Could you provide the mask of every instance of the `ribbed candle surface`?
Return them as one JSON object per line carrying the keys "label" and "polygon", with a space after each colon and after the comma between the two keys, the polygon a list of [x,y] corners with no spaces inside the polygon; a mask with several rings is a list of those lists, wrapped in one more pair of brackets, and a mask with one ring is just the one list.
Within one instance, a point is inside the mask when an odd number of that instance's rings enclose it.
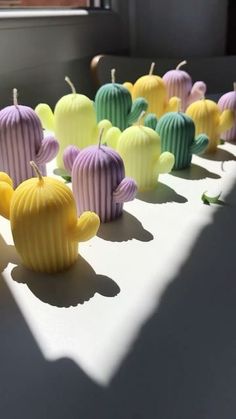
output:
{"label": "ribbed candle surface", "polygon": [[206,90],[206,86],[204,82],[196,82],[193,86],[191,76],[187,72],[180,69],[171,70],[164,74],[163,80],[167,89],[167,96],[169,99],[174,96],[176,96],[181,99],[181,106],[180,110],[184,112],[189,105],[193,102],[200,99],[201,97],[205,95]]}
{"label": "ribbed candle surface", "polygon": [[133,178],[136,182],[139,190],[142,191],[154,188],[157,186],[158,177],[159,173],[166,173],[170,171],[174,164],[174,155],[168,152],[161,154],[161,148],[160,137],[153,129],[139,125],[135,125],[127,129],[120,135],[117,146],[117,150],[124,162],[125,166],[125,171],[127,175]]}
{"label": "ribbed candle surface", "polygon": [[161,141],[161,152],[168,151],[174,154],[175,160],[174,169],[182,169],[190,165],[193,153],[199,154],[205,150],[208,144],[208,137],[203,134],[199,136],[195,139],[195,126],[193,120],[185,114],[180,112],[173,112],[163,115],[158,122],[156,128],[157,133],[160,135]]}
{"label": "ribbed candle surface", "polygon": [[56,156],[59,146],[57,141],[52,137],[43,138],[43,132],[40,120],[34,111],[29,107],[21,105],[13,105],[5,108],[0,111],[0,170],[9,174],[13,181],[15,187],[25,180],[35,175],[29,161],[34,160],[38,165],[42,174],[46,175],[46,168],[45,164]]}
{"label": "ribbed candle surface", "polygon": [[73,192],[76,201],[78,214],[80,214],[84,211],[88,210],[93,211],[99,215],[101,222],[107,222],[116,218],[122,213],[123,203],[135,198],[137,187],[133,180],[125,177],[123,161],[116,151],[106,146],[91,146],[78,152],[77,156],[74,160],[73,166],[71,165],[72,157],[75,151],[73,147],[68,147],[64,153],[64,164],[68,171],[72,173],[72,184]]}
{"label": "ribbed candle surface", "polygon": [[104,119],[111,121],[112,125],[118,128],[123,131],[125,129],[138,119],[141,112],[146,110],[148,106],[147,102],[142,98],[137,98],[132,104],[132,98],[130,92],[123,85],[116,83],[109,83],[100,87],[97,92],[95,98],[95,104],[97,116],[97,120],[100,121]]}
{"label": "ribbed candle surface", "polygon": [[178,107],[179,100],[173,96],[168,102],[167,90],[164,82],[160,76],[154,75],[146,75],[141,77],[137,80],[133,86],[132,95],[134,101],[138,97],[142,97],[146,99],[148,103],[148,108],[146,112],[155,113],[157,117],[161,117],[165,113],[171,111],[177,111]]}
{"label": "ribbed candle surface", "polygon": [[21,258],[23,265],[35,271],[53,273],[66,269],[76,261],[78,254],[78,242],[86,240],[96,234],[99,226],[99,219],[97,215],[93,213],[84,213],[78,220],[77,215],[75,202],[71,190],[61,181],[47,177],[42,177],[41,179],[35,178],[24,181],[14,192],[9,190],[11,185],[6,192],[6,181],[0,181],[0,198],[5,197],[5,208],[0,207],[2,215],[7,216],[7,204],[9,207],[9,214],[14,242],[16,248]]}
{"label": "ribbed candle surface", "polygon": [[111,127],[111,123],[108,121],[101,121],[100,124],[97,124],[94,102],[84,95],[75,93],[71,93],[62,97],[56,104],[54,114],[48,105],[44,104],[41,104],[36,107],[36,111],[46,129],[53,129],[60,144],[60,149],[57,158],[58,167],[64,167],[63,162],[63,152],[66,147],[70,145],[74,145],[83,148],[96,143],[98,136],[100,127],[104,127],[105,130]]}
{"label": "ribbed candle surface", "polygon": [[210,152],[215,152],[218,144],[219,144],[222,133],[230,129],[233,124],[234,116],[233,111],[226,109],[221,113],[220,109],[216,103],[210,100],[203,99],[193,103],[187,108],[186,113],[188,115],[192,118],[195,124],[196,130],[196,134],[204,133],[208,136],[209,140],[209,144],[207,150]]}
{"label": "ribbed candle surface", "polygon": [[[232,128],[227,131],[223,133],[222,132],[221,138],[227,141],[234,142],[235,144],[236,140],[236,90],[235,90],[225,94],[219,99],[218,104],[218,105],[222,112],[226,109],[231,109],[234,113],[234,122]],[[236,89],[236,85],[235,88]]]}

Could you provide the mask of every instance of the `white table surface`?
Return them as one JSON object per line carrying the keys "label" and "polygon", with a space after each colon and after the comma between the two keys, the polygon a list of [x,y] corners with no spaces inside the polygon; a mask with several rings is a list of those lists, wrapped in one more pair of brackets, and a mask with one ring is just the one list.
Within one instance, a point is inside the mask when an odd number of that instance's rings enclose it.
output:
{"label": "white table surface", "polygon": [[[8,221],[0,216],[0,265],[2,270],[0,285],[0,411],[1,419],[25,418],[114,419],[236,419],[236,277],[235,270],[236,248],[236,145],[225,144],[219,147],[217,154],[210,159],[194,156],[191,169],[160,176],[157,190],[139,197],[132,202],[125,204],[123,217],[115,222],[104,225],[100,228],[98,236],[80,246],[78,262],[72,269],[63,274],[43,276],[27,271],[20,263],[15,252]],[[225,205],[204,205],[200,198],[204,191],[214,194],[220,192]],[[47,169],[52,172],[54,161]]]}

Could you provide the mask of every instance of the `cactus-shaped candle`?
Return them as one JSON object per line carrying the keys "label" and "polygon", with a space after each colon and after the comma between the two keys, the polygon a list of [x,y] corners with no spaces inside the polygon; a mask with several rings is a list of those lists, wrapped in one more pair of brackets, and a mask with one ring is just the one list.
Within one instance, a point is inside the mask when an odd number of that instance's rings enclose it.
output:
{"label": "cactus-shaped candle", "polygon": [[46,163],[53,159],[57,154],[59,146],[57,141],[54,137],[50,136],[43,138],[43,130],[40,120],[32,108],[27,106],[19,105],[17,98],[17,90],[13,89],[13,105],[3,108],[0,112],[0,170],[9,174],[13,181],[14,187],[18,186],[23,181],[34,176],[34,172],[29,163],[33,158],[44,175],[46,175]]}
{"label": "cactus-shaped candle", "polygon": [[99,226],[99,218],[95,213],[89,212],[84,213],[77,219],[76,206],[71,190],[61,181],[48,177],[43,177],[33,161],[32,166],[37,174],[37,178],[32,178],[25,181],[16,188],[15,192],[12,187],[10,180],[0,174],[0,214],[10,219],[12,232],[15,246],[21,258],[23,265],[30,269],[38,272],[53,273],[61,271],[68,268],[77,261],[78,253],[78,242],[86,241],[95,235]]}
{"label": "cactus-shaped candle", "polygon": [[161,153],[161,145],[160,136],[151,128],[141,125],[141,121],[144,115],[141,113],[140,117],[136,124],[128,128],[121,133],[118,129],[112,129],[106,139],[107,143],[115,147],[125,163],[125,173],[136,181],[139,191],[144,191],[156,188],[159,174],[170,172],[174,165],[174,155],[169,152],[165,152]]}
{"label": "cactus-shaped candle", "polygon": [[64,152],[64,163],[66,168],[72,175],[72,187],[77,206],[77,210],[79,215],[85,211],[89,210],[97,213],[103,223],[111,221],[115,219],[121,215],[123,207],[123,203],[129,201],[133,200],[136,194],[137,188],[136,184],[134,180],[125,176],[123,161],[117,152],[109,147],[101,145],[102,131],[99,138],[99,144],[95,146],[91,146],[82,150],[77,149],[70,145]]}
{"label": "cactus-shaped candle", "polygon": [[105,119],[107,119],[111,122],[113,126],[118,127],[122,131],[134,123],[138,118],[141,112],[146,110],[148,106],[147,101],[141,97],[137,97],[132,104],[132,98],[130,93],[128,89],[121,84],[115,82],[115,69],[111,70],[112,83],[108,83],[100,87],[97,92],[95,98],[95,105],[97,116],[98,121]]}
{"label": "cactus-shaped candle", "polygon": [[226,109],[231,109],[234,113],[234,122],[232,128],[222,134],[221,137],[223,140],[235,143],[236,141],[236,82],[234,82],[234,86],[233,91],[226,93],[219,99],[218,104],[218,105],[222,112]]}
{"label": "cactus-shaped candle", "polygon": [[55,107],[54,114],[51,109],[47,104],[39,104],[35,110],[42,122],[44,128],[55,133],[60,145],[60,149],[57,158],[58,167],[63,168],[63,152],[66,147],[70,145],[74,145],[80,148],[83,148],[96,143],[100,127],[107,129],[111,128],[111,123],[107,120],[101,122],[97,125],[94,102],[84,95],[77,93],[75,87],[68,77],[64,78],[71,88],[72,93],[65,95],[58,101]]}
{"label": "cactus-shaped candle", "polygon": [[195,124],[196,131],[196,135],[203,133],[207,135],[209,139],[209,143],[207,149],[208,152],[213,153],[217,150],[217,146],[220,142],[221,135],[226,131],[232,127],[234,119],[234,114],[233,110],[225,109],[222,113],[219,107],[214,101],[203,98],[191,104],[186,110],[186,114],[192,118]]}
{"label": "cactus-shaped candle", "polygon": [[183,169],[187,167],[191,164],[192,154],[200,154],[207,148],[208,142],[208,137],[204,134],[200,134],[195,139],[195,126],[193,120],[185,114],[181,112],[172,112],[164,115],[160,118],[156,126],[156,132],[160,135],[161,141],[161,152],[167,151],[171,152],[175,157],[174,169]]}
{"label": "cactus-shaped candle", "polygon": [[173,97],[169,99],[167,95],[167,90],[164,82],[161,77],[153,74],[155,65],[155,63],[152,63],[150,69],[149,74],[141,77],[136,81],[132,87],[131,83],[124,83],[125,87],[126,85],[132,93],[133,101],[138,97],[142,97],[146,99],[148,103],[148,108],[146,112],[155,113],[157,117],[161,116],[165,113],[173,111],[177,111],[179,101],[177,97]]}
{"label": "cactus-shaped candle", "polygon": [[180,68],[187,63],[186,59],[178,64],[175,70],[171,70],[165,73],[163,77],[162,77],[166,86],[167,90],[167,94],[169,99],[173,96],[178,96],[181,100],[181,108],[180,110],[184,112],[189,105],[193,102],[200,99],[201,97],[205,95],[206,89],[206,84],[202,81],[198,81],[192,84],[192,80],[190,75],[185,71]]}

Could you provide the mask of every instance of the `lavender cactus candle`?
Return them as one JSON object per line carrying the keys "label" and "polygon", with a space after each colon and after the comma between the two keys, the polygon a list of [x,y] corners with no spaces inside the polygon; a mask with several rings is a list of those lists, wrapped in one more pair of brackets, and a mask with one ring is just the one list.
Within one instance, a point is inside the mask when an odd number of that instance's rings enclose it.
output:
{"label": "lavender cactus candle", "polygon": [[54,137],[50,136],[43,138],[43,131],[40,120],[34,111],[28,106],[19,105],[17,101],[17,90],[13,89],[13,99],[14,105],[6,107],[0,111],[0,170],[7,173],[12,179],[15,187],[25,180],[34,177],[35,174],[30,164],[31,159],[35,161],[43,175],[46,175],[46,163],[53,159],[56,155],[60,146]]}
{"label": "lavender cactus candle", "polygon": [[123,207],[123,203],[127,201],[133,200],[136,194],[137,188],[135,181],[131,178],[125,177],[124,164],[122,159],[116,151],[108,147],[101,145],[101,138],[102,134],[100,133],[99,145],[91,146],[84,149],[80,150],[74,146],[70,146],[65,149],[63,157],[65,167],[72,176],[72,187],[76,202],[78,214],[82,213],[86,210],[93,211],[99,216],[102,223],[112,221],[121,215]]}
{"label": "lavender cactus candle", "polygon": [[233,89],[234,90],[227,93],[222,96],[221,97],[218,102],[218,105],[221,111],[225,111],[223,110],[228,109],[234,111],[234,122],[232,128],[225,132],[221,134],[221,138],[227,141],[236,143],[236,82],[234,82]]}
{"label": "lavender cactus candle", "polygon": [[170,99],[173,96],[178,96],[181,100],[181,108],[180,110],[184,112],[189,105],[193,102],[200,99],[201,97],[205,95],[206,89],[206,84],[202,81],[198,81],[192,84],[192,80],[190,75],[185,71],[180,68],[187,63],[186,59],[178,64],[175,70],[170,70],[164,74],[163,79],[167,89],[168,98]]}

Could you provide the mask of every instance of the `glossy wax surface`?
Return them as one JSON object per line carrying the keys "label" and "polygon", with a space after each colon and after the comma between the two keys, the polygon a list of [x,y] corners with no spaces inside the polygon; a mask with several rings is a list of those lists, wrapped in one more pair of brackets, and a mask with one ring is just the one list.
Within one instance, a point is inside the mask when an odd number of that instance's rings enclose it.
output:
{"label": "glossy wax surface", "polygon": [[234,122],[232,128],[222,134],[221,138],[227,141],[234,142],[235,144],[236,140],[236,92],[235,90],[225,94],[219,99],[218,104],[221,110],[222,111],[226,109],[231,109],[234,113]]}

